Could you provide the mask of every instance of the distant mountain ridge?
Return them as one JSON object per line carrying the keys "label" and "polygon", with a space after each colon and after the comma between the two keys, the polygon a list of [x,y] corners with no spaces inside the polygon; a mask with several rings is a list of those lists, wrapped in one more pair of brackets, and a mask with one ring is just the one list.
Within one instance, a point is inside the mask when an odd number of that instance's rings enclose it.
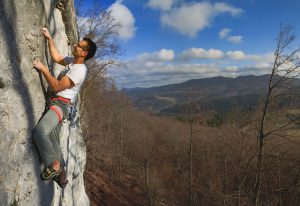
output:
{"label": "distant mountain ridge", "polygon": [[[254,106],[258,101],[260,95],[266,91],[270,75],[266,74],[267,75],[255,76],[256,75],[241,76],[234,78],[220,76],[216,77],[199,79],[194,79],[181,83],[148,88],[140,88],[124,89],[123,91],[134,100],[136,107],[144,111],[157,114],[170,113],[178,113],[181,107],[195,97],[205,102],[209,102],[215,110],[222,111],[230,108],[232,104],[240,104],[248,106]],[[296,86],[300,85],[300,79],[296,79],[291,83]]]}

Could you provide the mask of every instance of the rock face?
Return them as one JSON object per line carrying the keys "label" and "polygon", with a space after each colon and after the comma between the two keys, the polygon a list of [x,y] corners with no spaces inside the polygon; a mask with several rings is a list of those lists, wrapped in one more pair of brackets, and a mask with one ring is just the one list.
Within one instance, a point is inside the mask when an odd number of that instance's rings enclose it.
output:
{"label": "rock face", "polygon": [[32,66],[32,62],[35,57],[39,57],[43,63],[53,70],[53,74],[57,75],[62,68],[52,62],[49,53],[46,42],[40,31],[42,27],[47,26],[50,31],[60,53],[64,55],[71,54],[69,43],[74,43],[78,39],[74,15],[73,1],[35,0],[0,0],[0,99],[0,152],[0,205],[36,206],[59,205],[68,206],[72,205],[85,206],[90,204],[85,192],[83,178],[86,157],[85,148],[78,121],[74,128],[70,127],[68,122],[63,125],[61,132],[61,145],[67,165],[67,172],[69,183],[65,189],[60,189],[53,181],[47,182],[40,180],[41,165],[38,154],[32,141],[32,130],[43,113],[45,104],[44,91],[47,86],[45,81],[42,77]]}

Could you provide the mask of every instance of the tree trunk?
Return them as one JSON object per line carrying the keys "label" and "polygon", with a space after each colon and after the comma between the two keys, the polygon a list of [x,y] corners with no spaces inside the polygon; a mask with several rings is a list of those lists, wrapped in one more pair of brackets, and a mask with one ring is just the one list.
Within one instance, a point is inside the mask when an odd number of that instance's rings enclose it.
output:
{"label": "tree trunk", "polygon": [[223,193],[225,194],[224,196],[223,205],[226,206],[227,204],[227,178],[226,180],[227,172],[227,154],[225,154],[224,161],[224,172],[223,187]]}
{"label": "tree trunk", "polygon": [[258,145],[257,164],[257,169],[256,178],[254,186],[254,191],[253,204],[256,206],[260,205],[259,204],[259,199],[261,188],[261,183],[263,168],[264,142],[265,134],[265,122],[269,106],[270,102],[270,99],[272,91],[272,82],[274,74],[274,69],[273,69],[270,77],[268,85],[268,89],[267,98],[264,104],[263,111],[261,112],[263,112],[260,123],[258,139]]}
{"label": "tree trunk", "polygon": [[193,168],[192,164],[193,152],[193,121],[191,121],[190,124],[190,130],[189,147],[189,206],[192,206],[192,182]]}
{"label": "tree trunk", "polygon": [[122,168],[121,164],[122,160],[122,155],[123,139],[123,111],[121,106],[120,113],[120,129],[119,144],[119,151],[118,164],[118,168],[119,182],[121,182],[121,173]]}
{"label": "tree trunk", "polygon": [[150,191],[151,193],[150,189],[149,176],[149,159],[146,159],[145,162],[145,179],[147,194],[148,201],[148,205],[151,206],[151,196]]}
{"label": "tree trunk", "polygon": [[263,168],[262,169],[263,161],[263,149],[264,143],[263,145],[263,140],[264,139],[260,138],[259,143],[259,148],[257,160],[257,171],[256,178],[254,186],[254,197],[253,204],[256,206],[258,206],[259,202],[260,191],[261,187],[261,183]]}
{"label": "tree trunk", "polygon": [[[279,206],[282,206],[282,199],[281,184],[281,180],[280,165],[279,158],[277,160],[277,171],[278,187],[278,192]],[[279,154],[277,155],[279,156]]]}

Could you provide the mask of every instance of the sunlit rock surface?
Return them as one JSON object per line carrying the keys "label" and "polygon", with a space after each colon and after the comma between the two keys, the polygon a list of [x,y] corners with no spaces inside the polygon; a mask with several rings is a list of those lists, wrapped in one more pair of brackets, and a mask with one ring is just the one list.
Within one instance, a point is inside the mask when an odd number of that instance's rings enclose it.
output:
{"label": "sunlit rock surface", "polygon": [[68,186],[62,190],[53,181],[45,182],[40,179],[41,164],[31,137],[32,130],[37,123],[44,110],[44,95],[43,90],[47,85],[36,70],[32,68],[32,61],[35,57],[39,57],[43,63],[53,69],[53,73],[57,75],[62,68],[51,61],[45,40],[40,31],[43,26],[48,27],[60,52],[65,56],[71,53],[68,43],[75,43],[77,36],[75,22],[73,1],[27,0],[0,0],[0,126],[0,205],[36,206],[59,205],[74,205],[85,206],[90,204],[85,192],[83,178],[86,157],[85,148],[78,123],[75,128],[69,127],[69,123],[64,123],[61,133],[61,145],[67,165],[67,171],[69,182]]}

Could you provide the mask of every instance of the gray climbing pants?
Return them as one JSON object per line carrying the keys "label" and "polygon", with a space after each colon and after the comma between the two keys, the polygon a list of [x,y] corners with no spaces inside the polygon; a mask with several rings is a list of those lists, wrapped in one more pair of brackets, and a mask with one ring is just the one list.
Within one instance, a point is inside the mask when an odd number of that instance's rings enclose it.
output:
{"label": "gray climbing pants", "polygon": [[[59,118],[57,114],[57,113],[50,109],[49,109],[45,115],[42,118],[33,131],[33,138],[34,140],[40,155],[42,161],[45,167],[50,166],[53,162],[55,160],[59,160],[62,166],[65,166],[65,163],[63,157],[62,151],[60,145],[60,138],[59,136],[62,124],[62,122],[59,122]],[[56,111],[58,111],[62,117],[66,115],[63,115],[66,113],[63,111],[69,108],[63,108],[64,106],[60,107],[55,105]]]}

